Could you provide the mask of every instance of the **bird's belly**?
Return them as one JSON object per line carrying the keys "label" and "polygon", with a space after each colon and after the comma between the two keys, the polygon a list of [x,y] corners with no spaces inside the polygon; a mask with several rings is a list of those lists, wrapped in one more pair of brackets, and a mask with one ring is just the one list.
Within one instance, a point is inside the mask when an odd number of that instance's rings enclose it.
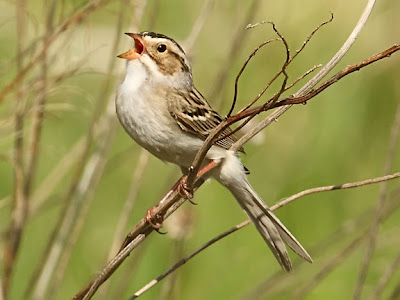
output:
{"label": "bird's belly", "polygon": [[173,163],[185,167],[190,167],[196,153],[201,146],[203,141],[196,137],[181,130],[174,119],[169,115],[165,115],[161,112],[156,110],[150,110],[146,107],[144,112],[139,105],[133,109],[128,107],[128,111],[123,112],[117,109],[118,116],[122,125],[128,134],[139,144],[155,156],[164,161]]}

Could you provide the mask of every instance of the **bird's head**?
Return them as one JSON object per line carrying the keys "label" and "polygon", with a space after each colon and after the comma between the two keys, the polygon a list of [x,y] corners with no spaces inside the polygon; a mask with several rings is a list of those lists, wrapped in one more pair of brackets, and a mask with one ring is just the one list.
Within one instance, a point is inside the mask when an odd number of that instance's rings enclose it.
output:
{"label": "bird's head", "polygon": [[177,81],[184,81],[191,84],[192,80],[191,68],[190,63],[185,53],[180,45],[174,40],[162,34],[151,32],[143,32],[139,33],[125,33],[134,39],[135,43],[134,48],[118,56],[120,58],[126,59],[128,64],[141,64],[146,68],[148,73],[152,76],[152,80],[158,81],[160,80],[168,84],[168,82],[173,83]]}

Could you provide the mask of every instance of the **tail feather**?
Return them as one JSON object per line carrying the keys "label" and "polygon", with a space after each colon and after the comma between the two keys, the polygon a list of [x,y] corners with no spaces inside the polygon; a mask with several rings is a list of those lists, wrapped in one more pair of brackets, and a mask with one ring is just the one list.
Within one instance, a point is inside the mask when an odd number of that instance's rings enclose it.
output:
{"label": "tail feather", "polygon": [[293,251],[300,256],[311,263],[313,262],[311,257],[304,248],[290,232],[278,218],[269,208],[256,192],[247,181],[247,186],[246,190],[250,193],[254,202],[257,206],[268,218],[275,226],[279,232],[280,236]]}
{"label": "tail feather", "polygon": [[225,156],[221,168],[214,171],[213,177],[230,190],[241,206],[250,218],[280,264],[282,268],[288,271],[292,271],[292,264],[284,242],[296,253],[307,261],[312,262],[311,257],[297,240],[274,214],[257,194],[248,182],[242,165],[234,152],[228,152],[230,155]]}
{"label": "tail feather", "polygon": [[[280,264],[285,270],[290,271],[292,270],[292,264],[285,245],[280,235],[278,228],[274,224],[262,211],[249,206],[244,202],[243,208],[248,215],[259,232],[265,241]],[[243,202],[238,202],[241,204]]]}

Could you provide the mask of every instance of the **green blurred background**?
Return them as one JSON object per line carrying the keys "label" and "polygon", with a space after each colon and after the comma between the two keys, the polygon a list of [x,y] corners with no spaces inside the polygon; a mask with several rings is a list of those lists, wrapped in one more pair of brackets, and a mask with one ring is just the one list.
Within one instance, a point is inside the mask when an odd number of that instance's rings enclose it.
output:
{"label": "green blurred background", "polygon": [[[144,164],[140,178],[133,180],[138,184],[137,198],[124,233],[128,232],[163,195],[180,175],[178,168],[147,156],[128,136],[117,122],[112,105],[115,91],[124,73],[124,62],[115,57],[133,45],[123,32],[151,30],[171,36],[184,46],[190,46],[187,39],[206,1],[144,1],[100,1],[99,6],[60,34],[47,51],[48,73],[46,104],[37,170],[32,188],[31,207],[12,279],[10,299],[35,299],[35,281],[47,244],[56,225],[65,215],[65,207],[76,200],[78,217],[70,219],[78,226],[67,245],[61,244],[67,255],[61,257],[55,271],[43,299],[69,299],[93,278],[105,266],[110,248],[139,160]],[[355,189],[316,194],[300,199],[276,212],[279,217],[310,252],[315,264],[296,261],[293,274],[284,274],[255,229],[249,226],[221,241],[190,261],[171,276],[144,295],[143,299],[314,299],[350,299],[353,295],[367,243],[363,240],[318,281],[318,275],[329,262],[371,225],[380,189],[378,184]],[[391,58],[383,60],[345,78],[305,105],[297,105],[247,145],[243,162],[251,170],[250,181],[269,206],[296,192],[312,187],[356,181],[383,175],[391,128],[400,97],[400,55],[395,53]],[[222,115],[227,113],[233,93],[234,78],[245,60],[258,44],[275,36],[269,24],[245,31],[245,24],[272,19],[289,43],[291,51],[297,49],[316,26],[334,14],[334,21],[321,29],[288,70],[292,81],[314,65],[326,63],[341,46],[354,27],[367,1],[240,1],[212,1],[197,40],[188,51],[191,58],[196,87]],[[209,182],[195,194],[196,207],[187,202],[180,209],[186,217],[177,221],[185,224],[180,238],[175,224],[166,224],[167,235],[153,234],[130,256],[111,278],[107,293],[100,288],[94,299],[125,299],[176,261],[216,235],[245,219],[245,215],[230,194],[215,182]],[[400,1],[384,0],[377,3],[360,37],[334,71],[362,60],[399,42]],[[1,253],[3,253],[12,206],[13,182],[13,118],[17,97],[12,91],[0,104],[0,205]],[[382,224],[363,290],[363,300],[373,294],[382,275],[398,254],[400,247],[399,210],[395,212]],[[283,45],[276,43],[261,50],[243,74],[239,89],[239,108],[250,102],[281,66],[284,58]],[[1,87],[5,86],[17,73],[15,60],[17,40],[15,11],[17,5],[12,1],[0,1],[0,31]],[[24,9],[25,29],[22,41],[25,66],[43,49],[42,41],[32,44],[45,33],[50,1],[27,1]],[[30,135],[32,107],[40,91],[41,65],[40,59],[22,82],[25,123],[25,154],[29,152],[27,144]],[[93,2],[75,1],[57,1],[53,23],[55,28],[76,11]],[[103,142],[106,149],[100,156],[100,166],[86,191],[84,183],[98,156]],[[394,272],[380,299],[388,298],[400,281],[400,272]],[[387,204],[399,200],[399,180],[388,184]],[[87,157],[82,155],[84,139],[90,142]],[[399,171],[400,158],[397,154],[391,171]],[[217,80],[225,68],[227,72],[226,82],[222,84]],[[87,140],[93,122],[96,134]],[[75,180],[79,182],[79,189],[70,189]],[[111,115],[105,122],[108,102]],[[277,90],[278,85],[273,85],[269,97]],[[83,176],[77,175],[81,166]],[[265,114],[255,118],[261,121]],[[303,293],[310,284],[314,286]]]}

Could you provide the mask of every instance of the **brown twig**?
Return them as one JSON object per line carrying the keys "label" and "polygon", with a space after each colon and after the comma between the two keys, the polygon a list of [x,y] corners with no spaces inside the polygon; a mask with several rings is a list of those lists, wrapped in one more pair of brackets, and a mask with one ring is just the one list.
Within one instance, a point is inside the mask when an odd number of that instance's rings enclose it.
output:
{"label": "brown twig", "polygon": [[303,45],[297,50],[296,51],[292,58],[292,60],[297,56],[304,50],[306,46],[310,41],[313,36],[324,26],[332,22],[334,18],[334,15],[332,11],[330,19],[327,20],[318,25],[311,33],[306,39],[303,43]]}
{"label": "brown twig", "polygon": [[317,69],[323,66],[321,65],[323,64],[320,64],[316,65],[311,68],[303,74],[297,78],[285,88],[285,92],[286,91],[290,89],[294,86],[300,81],[306,77]]}
{"label": "brown twig", "polygon": [[[239,111],[239,113],[248,109],[263,96],[266,91],[277,78],[283,73],[287,82],[287,76],[286,70],[289,65],[305,48],[315,34],[320,29],[325,25],[329,23],[333,20],[333,15],[331,12],[331,17],[329,20],[325,21],[317,26],[306,39],[303,43],[301,47],[297,50],[293,56],[290,55],[289,47],[287,42],[284,38],[282,34],[277,30],[276,26],[273,22],[269,21],[264,21],[254,24],[248,24],[247,29],[255,28],[260,25],[267,24],[271,24],[274,31],[279,37],[279,39],[283,42],[286,52],[286,59],[283,66],[266,85],[253,101],[249,103],[246,107]],[[275,94],[269,102],[276,102],[281,94],[285,91],[291,88],[297,81],[311,73],[311,71],[307,71],[305,74],[300,77],[300,79],[296,79],[294,83],[289,86],[282,89],[276,94]],[[268,105],[271,105],[275,103],[272,103]],[[236,95],[236,88],[235,93]],[[230,116],[230,114],[227,115]]]}
{"label": "brown twig", "polygon": [[346,76],[381,59],[389,57],[394,53],[400,50],[400,44],[396,44],[391,47],[381,52],[366,59],[359,63],[349,66],[337,73],[318,87],[318,88],[313,89],[304,96],[294,97],[289,97],[278,102],[274,107],[277,107],[286,105],[301,104],[306,103],[309,99],[313,98],[330,86]]}
{"label": "brown twig", "polygon": [[226,117],[230,117],[233,111],[236,104],[238,93],[238,83],[240,78],[247,66],[250,61],[256,54],[260,49],[266,45],[270,44],[270,43],[275,41],[279,41],[281,39],[276,38],[265,41],[256,47],[246,60],[242,66],[235,79],[234,88],[234,94],[231,107]]}
{"label": "brown twig", "polygon": [[[303,86],[294,94],[294,97],[298,97],[308,93],[311,89],[327,75],[345,55],[353,44],[364,27],[370,15],[376,0],[369,0],[365,7],[356,25],[351,33],[340,49],[337,52],[321,70],[315,75]],[[245,143],[261,131],[268,126],[291,108],[290,104],[281,107],[272,113],[255,127],[250,130],[235,143],[230,149],[237,151]]]}

